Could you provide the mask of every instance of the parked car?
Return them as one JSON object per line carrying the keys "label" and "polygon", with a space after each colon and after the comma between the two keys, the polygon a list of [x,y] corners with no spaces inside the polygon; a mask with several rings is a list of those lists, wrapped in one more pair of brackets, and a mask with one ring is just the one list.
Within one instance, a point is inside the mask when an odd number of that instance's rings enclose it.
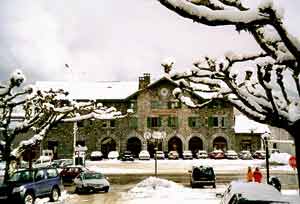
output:
{"label": "parked car", "polygon": [[251,155],[250,151],[246,150],[241,151],[238,155],[240,157],[238,158],[245,160],[249,160],[254,159],[252,157],[252,153]]}
{"label": "parked car", "polygon": [[190,183],[192,188],[196,187],[197,186],[201,187],[206,186],[211,186],[214,188],[216,188],[216,179],[215,175],[214,170],[212,167],[208,166],[193,166],[191,171],[190,172]]}
{"label": "parked car", "polygon": [[238,154],[233,150],[227,150],[224,154],[226,159],[238,159]]}
{"label": "parked car", "polygon": [[215,194],[219,197],[221,197],[221,201],[220,204],[274,204],[287,204],[290,202],[287,202],[283,195],[271,185],[262,183],[250,182],[232,181],[225,191],[224,194]]}
{"label": "parked car", "polygon": [[193,159],[193,156],[191,151],[190,150],[186,150],[184,151],[183,152],[183,159]]}
{"label": "parked car", "polygon": [[90,156],[90,160],[93,161],[98,161],[103,159],[103,155],[101,151],[92,151]]}
{"label": "parked car", "polygon": [[266,152],[262,150],[257,150],[259,151],[255,151],[252,155],[253,158],[256,159],[265,159],[266,157]]}
{"label": "parked car", "polygon": [[179,159],[179,155],[177,151],[170,151],[168,154],[168,159],[173,159],[174,160]]}
{"label": "parked car", "polygon": [[207,151],[203,150],[199,150],[196,154],[197,158],[200,159],[204,159],[208,158],[208,154]]}
{"label": "parked car", "polygon": [[61,173],[60,171],[60,175],[62,178],[63,182],[70,183],[72,183],[76,176],[77,177],[81,172],[88,171],[88,169],[82,166],[78,165],[73,165],[75,166],[71,165],[73,166],[68,166],[62,169]]}
{"label": "parked car", "polygon": [[33,167],[36,168],[48,167],[51,166],[52,161],[52,157],[50,156],[41,156],[33,163]]}
{"label": "parked car", "polygon": [[108,192],[110,187],[110,183],[108,181],[104,176],[102,173],[99,173],[87,171],[88,172],[83,172],[78,175],[74,180],[74,182],[76,186],[75,192],[89,192],[91,191],[96,192],[101,191]]}
{"label": "parked car", "polygon": [[67,166],[69,166],[73,164],[73,160],[71,159],[60,159],[58,160],[53,160],[51,164],[51,167],[59,168],[63,168]]}
{"label": "parked car", "polygon": [[211,152],[208,154],[208,156],[209,158],[214,159],[224,159],[225,157],[224,152],[221,150],[215,150]]}
{"label": "parked car", "polygon": [[0,198],[2,204],[4,200],[12,201],[12,203],[16,203],[33,204],[36,198],[49,197],[51,201],[56,201],[58,200],[63,189],[62,183],[61,182],[61,178],[55,168],[39,168],[35,169],[29,169],[16,171],[11,177],[7,183],[8,184],[0,184]]}
{"label": "parked car", "polygon": [[108,159],[119,159],[119,155],[118,151],[110,151],[108,154]]}
{"label": "parked car", "polygon": [[162,151],[156,151],[156,158],[159,159],[165,159],[165,153]]}
{"label": "parked car", "polygon": [[150,160],[150,155],[148,151],[146,150],[142,150],[139,154],[139,159],[142,160]]}
{"label": "parked car", "polygon": [[134,161],[134,158],[132,153],[130,152],[132,151],[126,151],[122,154],[121,159],[123,161]]}

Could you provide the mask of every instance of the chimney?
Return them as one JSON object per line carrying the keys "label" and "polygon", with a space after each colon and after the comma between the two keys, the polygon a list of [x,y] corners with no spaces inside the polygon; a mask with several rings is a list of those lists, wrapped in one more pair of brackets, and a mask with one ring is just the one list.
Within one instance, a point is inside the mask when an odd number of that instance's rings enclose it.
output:
{"label": "chimney", "polygon": [[139,77],[139,89],[143,89],[147,87],[150,83],[150,73],[144,73],[142,77]]}

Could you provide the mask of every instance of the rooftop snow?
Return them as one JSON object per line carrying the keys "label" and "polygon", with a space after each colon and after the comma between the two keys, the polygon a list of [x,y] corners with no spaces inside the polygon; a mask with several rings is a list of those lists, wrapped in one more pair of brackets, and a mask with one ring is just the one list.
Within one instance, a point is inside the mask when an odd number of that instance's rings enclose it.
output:
{"label": "rooftop snow", "polygon": [[261,134],[266,132],[270,132],[270,130],[268,126],[264,124],[259,123],[252,120],[243,115],[236,115],[235,121],[235,125],[234,127],[235,133],[261,133]]}
{"label": "rooftop snow", "polygon": [[61,82],[55,81],[36,81],[36,88],[43,90],[49,90],[50,88],[55,89],[62,89],[65,91],[69,92],[69,95],[65,98],[70,99],[98,99],[102,100],[109,99],[113,100],[116,99],[124,99],[138,90],[138,81],[116,81],[110,82],[112,81],[102,82],[65,82],[59,81]]}

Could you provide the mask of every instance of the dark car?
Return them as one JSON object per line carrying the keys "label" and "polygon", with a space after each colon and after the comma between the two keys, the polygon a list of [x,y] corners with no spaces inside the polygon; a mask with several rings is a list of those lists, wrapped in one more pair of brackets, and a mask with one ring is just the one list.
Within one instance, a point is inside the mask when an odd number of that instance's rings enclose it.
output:
{"label": "dark car", "polygon": [[130,152],[132,151],[126,151],[122,154],[121,159],[123,161],[134,161],[134,158],[132,153]]}
{"label": "dark car", "polygon": [[201,187],[206,186],[211,186],[214,188],[216,188],[216,180],[214,170],[212,167],[208,166],[193,166],[192,171],[190,171],[191,175],[190,180],[191,187],[193,188],[197,186]]}
{"label": "dark car", "polygon": [[215,150],[211,152],[208,154],[208,157],[211,159],[224,159],[225,157],[225,155],[223,151],[221,150]]}
{"label": "dark car", "polygon": [[79,165],[74,165],[76,166],[68,166],[62,169],[61,173],[60,171],[60,176],[61,176],[64,183],[72,183],[75,177],[77,177],[81,172],[88,171],[88,169],[84,167]]}
{"label": "dark car", "polygon": [[33,204],[36,198],[49,197],[51,201],[57,201],[63,189],[61,178],[58,173],[57,169],[53,168],[40,168],[36,169],[31,169],[21,170],[14,173],[11,177],[6,184],[1,184],[0,189],[0,199],[1,203],[6,202],[16,203]]}
{"label": "dark car", "polygon": [[266,152],[264,151],[255,151],[252,155],[253,158],[256,159],[265,159],[266,157]]}

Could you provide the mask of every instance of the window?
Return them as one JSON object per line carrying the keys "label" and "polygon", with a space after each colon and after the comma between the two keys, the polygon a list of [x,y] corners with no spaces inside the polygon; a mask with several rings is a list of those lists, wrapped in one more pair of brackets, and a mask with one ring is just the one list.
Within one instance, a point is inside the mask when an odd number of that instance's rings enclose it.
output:
{"label": "window", "polygon": [[213,127],[226,128],[227,126],[227,117],[225,116],[211,116],[213,117],[209,117],[208,120],[208,127]]}
{"label": "window", "polygon": [[47,178],[54,178],[58,176],[56,169],[47,169]]}
{"label": "window", "polygon": [[168,107],[168,103],[163,101],[151,101],[151,109],[167,109]]}
{"label": "window", "polygon": [[134,117],[133,117],[129,119],[129,127],[132,128],[138,128],[138,118]]}
{"label": "window", "polygon": [[103,128],[107,128],[108,126],[107,121],[102,121],[102,126]]}
{"label": "window", "polygon": [[136,111],[137,109],[137,102],[135,100],[131,100],[133,101],[130,101],[128,108],[133,110]]}
{"label": "window", "polygon": [[189,127],[193,128],[197,128],[201,127],[201,122],[200,117],[189,117],[188,119],[188,123]]}
{"label": "window", "polygon": [[116,121],[114,120],[110,120],[110,127],[116,127]]}
{"label": "window", "polygon": [[171,109],[180,109],[181,107],[181,102],[179,101],[169,101],[168,104],[168,108]]}
{"label": "window", "polygon": [[84,125],[83,121],[77,121],[77,126],[80,127],[84,127]]}
{"label": "window", "polygon": [[168,117],[168,127],[178,127],[178,118],[176,117]]}
{"label": "window", "polygon": [[147,126],[148,128],[155,127],[161,127],[161,118],[159,117],[148,117],[147,120]]}

